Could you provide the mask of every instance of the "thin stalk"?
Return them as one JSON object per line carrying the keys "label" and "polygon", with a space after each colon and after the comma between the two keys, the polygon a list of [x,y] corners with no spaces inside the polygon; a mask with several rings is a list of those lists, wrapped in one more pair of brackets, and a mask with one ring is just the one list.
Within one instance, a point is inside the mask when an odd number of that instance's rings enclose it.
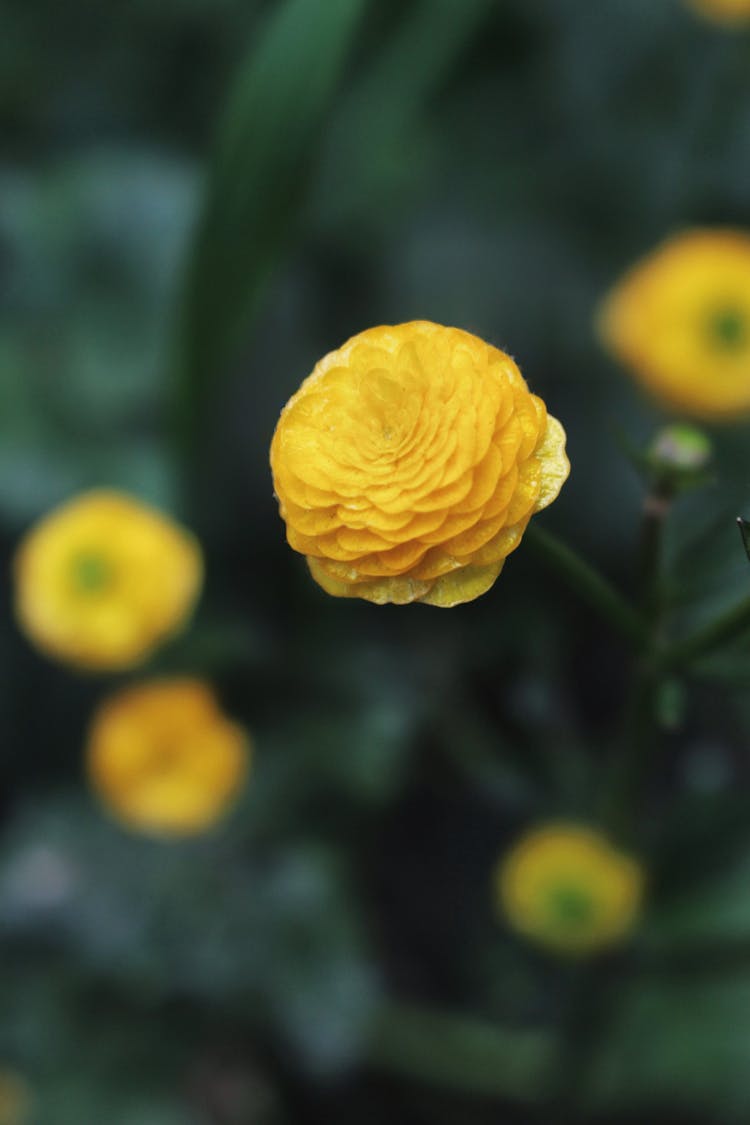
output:
{"label": "thin stalk", "polygon": [[663,625],[664,604],[663,591],[664,533],[666,521],[670,511],[673,497],[671,491],[667,486],[656,485],[647,495],[644,501],[641,537],[640,581],[641,591],[641,603],[652,641],[656,643],[660,639]]}
{"label": "thin stalk", "polygon": [[572,965],[568,979],[568,991],[561,1029],[561,1047],[552,1077],[552,1093],[549,1104],[554,1111],[556,1125],[577,1125],[580,1121],[580,1094],[585,1085],[585,1077],[591,1059],[611,1011],[612,991],[609,976],[601,962]]}
{"label": "thin stalk", "polygon": [[[734,640],[750,629],[750,598],[745,598],[735,606],[691,636],[675,644],[662,653],[656,662],[658,670],[663,674],[687,666],[725,644]],[[750,526],[743,518],[738,518],[737,522],[744,549],[750,562]]]}
{"label": "thin stalk", "polygon": [[617,836],[627,836],[631,833],[633,819],[636,811],[644,777],[652,759],[655,740],[655,726],[654,722],[655,696],[658,686],[653,677],[650,666],[645,662],[640,662],[635,671],[624,722],[620,751],[614,759],[606,785],[602,805],[602,818],[608,830]]}
{"label": "thin stalk", "polygon": [[746,598],[709,624],[692,635],[674,644],[659,657],[656,665],[661,673],[670,672],[685,667],[750,631],[750,598]]}
{"label": "thin stalk", "polygon": [[602,811],[604,822],[609,830],[618,835],[629,835],[654,748],[656,728],[654,719],[656,695],[663,674],[657,662],[648,656],[661,644],[664,625],[663,566],[665,524],[671,508],[672,497],[669,488],[657,482],[645,497],[643,507],[640,561],[640,600],[647,623],[646,651],[635,664],[624,720],[619,752],[615,757],[605,789]]}
{"label": "thin stalk", "polygon": [[[655,487],[644,500],[640,558],[640,597],[644,618],[627,608],[637,621],[640,652],[636,658],[619,748],[605,779],[601,804],[601,817],[606,830],[616,837],[629,837],[644,778],[651,760],[655,733],[654,698],[657,685],[653,662],[648,659],[648,652],[657,643],[662,626],[663,604],[662,568],[664,525],[669,509],[669,498]],[[562,1025],[562,1045],[552,1102],[559,1121],[567,1123],[579,1120],[580,1089],[585,1088],[585,1077],[597,1045],[610,1016],[612,993],[608,978],[600,963],[580,965],[574,973]]]}
{"label": "thin stalk", "polygon": [[641,648],[648,637],[648,630],[642,617],[614,587],[577,554],[554,535],[531,523],[525,534],[525,539],[565,582],[577,594],[621,635],[637,648]]}

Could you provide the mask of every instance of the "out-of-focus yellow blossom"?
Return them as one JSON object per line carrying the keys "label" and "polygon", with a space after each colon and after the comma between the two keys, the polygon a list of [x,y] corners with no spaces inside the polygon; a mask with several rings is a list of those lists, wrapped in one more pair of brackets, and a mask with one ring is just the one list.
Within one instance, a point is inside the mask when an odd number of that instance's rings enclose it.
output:
{"label": "out-of-focus yellow blossom", "polygon": [[222,713],[212,689],[200,680],[174,679],[146,683],[125,689],[104,702],[94,717],[88,741],[87,764],[89,779],[98,796],[118,819],[131,829],[155,835],[180,836],[202,833],[219,820],[244,782],[249,765],[250,743],[246,733]]}
{"label": "out-of-focus yellow blossom", "polygon": [[717,22],[729,25],[746,23],[750,21],[750,0],[688,0],[689,5],[703,15]]}
{"label": "out-of-focus yellow blossom", "polygon": [[633,929],[640,907],[643,889],[643,874],[638,864],[612,847],[601,834],[575,824],[553,823],[536,828],[523,837],[499,863],[496,874],[496,888],[505,917],[515,929],[536,942],[560,953],[576,955],[590,954],[623,938]]}
{"label": "out-of-focus yellow blossom", "polygon": [[290,545],[306,556],[313,578],[330,594],[381,603],[423,602],[445,608],[469,601],[488,591],[500,573],[507,555],[517,547],[532,515],[553,502],[569,473],[563,428],[529,390],[512,358],[467,332],[422,321],[368,329],[322,359],[283,410],[272,441],[271,459],[275,488]]}
{"label": "out-of-focus yellow blossom", "polygon": [[32,1097],[31,1090],[25,1079],[15,1071],[5,1068],[0,1068],[0,1125],[30,1125],[31,1119]]}
{"label": "out-of-focus yellow blossom", "polygon": [[600,312],[600,331],[606,346],[625,363],[651,394],[680,413],[709,420],[728,420],[750,414],[750,235],[736,230],[692,230],[675,236],[630,270],[609,295]]}
{"label": "out-of-focus yellow blossom", "polygon": [[16,609],[19,622],[31,640],[52,657],[90,670],[120,670],[143,662],[160,642],[181,629],[190,615],[201,588],[203,569],[200,547],[192,535],[158,511],[116,491],[96,490],[75,498],[43,519],[25,538],[15,559]]}

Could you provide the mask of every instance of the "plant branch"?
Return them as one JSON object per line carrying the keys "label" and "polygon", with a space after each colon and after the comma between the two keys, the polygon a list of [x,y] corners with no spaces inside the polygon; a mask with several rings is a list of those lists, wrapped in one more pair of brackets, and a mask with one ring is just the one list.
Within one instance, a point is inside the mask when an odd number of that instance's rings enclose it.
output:
{"label": "plant branch", "polygon": [[731,641],[738,639],[742,634],[750,631],[750,598],[746,598],[712,622],[692,635],[676,643],[664,652],[657,660],[657,666],[661,672],[671,672],[687,666]]}
{"label": "plant branch", "polygon": [[584,560],[554,535],[532,523],[527,529],[525,538],[545,561],[553,568],[575,593],[637,648],[641,648],[647,640],[648,630],[641,616],[614,587]]}

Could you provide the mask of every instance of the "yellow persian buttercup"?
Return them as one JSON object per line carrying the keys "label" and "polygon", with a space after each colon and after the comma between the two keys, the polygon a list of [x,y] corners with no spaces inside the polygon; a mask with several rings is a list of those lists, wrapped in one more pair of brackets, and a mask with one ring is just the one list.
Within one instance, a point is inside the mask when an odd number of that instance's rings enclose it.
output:
{"label": "yellow persian buttercup", "polygon": [[96,490],[75,498],[40,521],[26,536],[15,559],[16,612],[20,624],[31,640],[50,656],[89,670],[117,670],[131,667],[144,660],[158,644],[183,626],[193,609],[202,584],[203,568],[201,550],[193,536],[156,510],[116,491]]}
{"label": "yellow persian buttercup", "polygon": [[687,0],[691,7],[707,17],[724,24],[740,24],[750,21],[750,0]]}
{"label": "yellow persian buttercup", "polygon": [[446,608],[472,600],[492,587],[508,554],[518,545],[532,515],[553,502],[569,473],[563,428],[529,390],[512,358],[468,332],[422,321],[365,330],[322,359],[283,410],[272,441],[271,460],[275,489],[290,546],[306,556],[312,576],[328,593],[342,597],[359,597],[379,604],[421,602]]}
{"label": "yellow persian buttercup", "polygon": [[190,678],[149,682],[123,690],[104,702],[94,717],[88,740],[87,769],[94,791],[113,814],[129,828],[150,834],[180,836],[203,832],[220,819],[244,781],[248,768],[250,748],[246,733],[222,713],[212,690],[205,683]]}
{"label": "yellow persian buttercup", "polygon": [[750,415],[750,235],[737,230],[692,230],[675,236],[634,267],[615,287],[602,306],[599,322],[602,339],[613,354],[625,363],[647,390],[671,408],[686,415],[707,420],[724,421]]}
{"label": "yellow persian buttercup", "polygon": [[523,837],[499,863],[496,874],[496,889],[502,909],[511,926],[528,938],[557,952],[575,955],[591,954],[620,940],[632,930],[639,912],[643,891],[643,872],[637,863],[617,850],[599,833],[575,824],[555,823],[535,828]]}

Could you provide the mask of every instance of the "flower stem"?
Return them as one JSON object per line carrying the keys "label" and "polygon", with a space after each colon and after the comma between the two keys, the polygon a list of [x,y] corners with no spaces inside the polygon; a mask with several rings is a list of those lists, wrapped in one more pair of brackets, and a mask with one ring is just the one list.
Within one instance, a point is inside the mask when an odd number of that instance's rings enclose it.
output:
{"label": "flower stem", "polygon": [[662,642],[664,607],[662,574],[665,524],[671,508],[672,494],[667,486],[655,483],[644,499],[642,520],[640,568],[641,603],[647,624],[646,651],[637,659],[634,669],[624,718],[620,751],[615,757],[604,795],[602,813],[607,829],[618,835],[630,834],[634,812],[638,805],[644,780],[651,761],[656,731],[655,717],[656,697],[664,671],[658,661],[651,656]]}
{"label": "flower stem", "polygon": [[652,489],[644,499],[641,538],[641,597],[642,607],[652,641],[658,641],[662,629],[664,608],[663,599],[662,576],[664,545],[664,531],[666,520],[670,511],[672,499],[671,491],[666,487],[659,486]]}
{"label": "flower stem", "polygon": [[654,726],[655,696],[658,685],[652,674],[652,669],[646,662],[640,661],[635,671],[625,714],[620,752],[615,757],[605,789],[602,805],[602,818],[608,830],[618,837],[629,836],[632,826],[634,812],[637,807],[643,779],[651,762],[655,731]]}
{"label": "flower stem", "polygon": [[726,643],[734,640],[750,630],[750,598],[746,598],[709,624],[689,637],[676,643],[664,652],[657,660],[657,666],[662,672],[673,671],[687,666],[712,652]]}
{"label": "flower stem", "polygon": [[638,648],[642,647],[648,636],[648,630],[641,616],[613,586],[577,554],[554,535],[532,523],[527,529],[525,538],[545,561],[549,563],[572,589],[623,636]]}

